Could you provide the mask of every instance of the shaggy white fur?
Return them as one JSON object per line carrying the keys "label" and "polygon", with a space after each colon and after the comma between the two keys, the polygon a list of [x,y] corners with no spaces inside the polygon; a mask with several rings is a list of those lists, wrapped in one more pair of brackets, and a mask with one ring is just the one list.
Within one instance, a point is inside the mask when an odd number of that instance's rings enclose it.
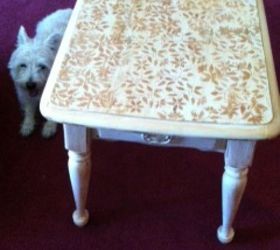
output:
{"label": "shaggy white fur", "polygon": [[[54,60],[64,32],[71,14],[72,9],[65,9],[61,10],[58,10],[42,19],[37,25],[34,38],[30,38],[27,34],[25,29],[22,25],[18,31],[16,48],[11,56],[8,67],[15,86],[19,103],[23,112],[23,120],[21,126],[20,132],[22,136],[28,136],[34,131],[35,125],[35,115],[38,109],[40,98]],[[57,125],[51,121],[46,121],[42,130],[42,136],[48,138],[55,134]]]}

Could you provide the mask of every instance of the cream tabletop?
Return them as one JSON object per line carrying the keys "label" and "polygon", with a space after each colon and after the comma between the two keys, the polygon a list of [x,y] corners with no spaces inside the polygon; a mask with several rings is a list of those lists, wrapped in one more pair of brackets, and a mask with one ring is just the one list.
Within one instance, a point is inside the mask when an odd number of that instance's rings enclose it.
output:
{"label": "cream tabletop", "polygon": [[78,0],[67,29],[41,100],[40,109],[44,116],[58,122],[78,125],[184,136],[193,136],[213,138],[256,139],[266,139],[277,135],[280,129],[279,106],[279,97],[263,4],[263,0],[188,0]]}

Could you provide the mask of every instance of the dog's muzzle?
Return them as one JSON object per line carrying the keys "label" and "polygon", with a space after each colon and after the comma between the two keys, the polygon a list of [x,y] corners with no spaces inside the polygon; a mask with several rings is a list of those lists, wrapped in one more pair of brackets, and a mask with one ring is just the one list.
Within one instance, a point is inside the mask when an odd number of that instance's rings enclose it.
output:
{"label": "dog's muzzle", "polygon": [[31,81],[30,81],[26,83],[26,87],[28,90],[32,90],[36,88],[36,83]]}
{"label": "dog's muzzle", "polygon": [[37,96],[39,93],[38,89],[36,88],[37,86],[38,85],[34,82],[30,81],[26,83],[26,88],[30,96],[33,97]]}

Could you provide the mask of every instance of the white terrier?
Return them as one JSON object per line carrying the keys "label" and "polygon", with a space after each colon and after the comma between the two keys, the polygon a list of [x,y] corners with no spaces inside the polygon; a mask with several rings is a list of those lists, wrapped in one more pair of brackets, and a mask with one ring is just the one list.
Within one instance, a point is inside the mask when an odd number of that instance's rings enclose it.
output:
{"label": "white terrier", "polygon": [[[33,39],[28,36],[23,26],[20,27],[17,37],[17,46],[15,50],[12,54],[8,66],[12,79],[13,79],[17,94],[19,103],[23,111],[24,117],[21,126],[20,132],[22,136],[27,136],[31,134],[35,127],[35,116],[38,110],[40,98],[54,60],[56,55],[57,50],[71,14],[72,9],[66,9],[62,10],[59,10],[47,16],[37,24],[35,37]],[[57,124],[51,121],[45,121],[42,131],[42,136],[46,138],[50,137],[55,134],[56,130]]]}

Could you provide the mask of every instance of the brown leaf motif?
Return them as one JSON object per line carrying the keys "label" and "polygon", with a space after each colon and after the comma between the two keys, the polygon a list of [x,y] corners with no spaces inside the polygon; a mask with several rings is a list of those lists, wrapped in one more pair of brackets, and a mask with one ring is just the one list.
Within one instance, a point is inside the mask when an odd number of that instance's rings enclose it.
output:
{"label": "brown leaf motif", "polygon": [[156,119],[231,124],[264,124],[269,122],[273,115],[269,96],[270,94],[265,55],[261,31],[257,0],[236,1],[232,0],[163,0],[159,1],[153,0],[110,1],[104,0],[82,0],[82,5],[77,22],[63,60],[52,94],[51,101],[52,105],[95,112],[101,112],[119,115],[148,117]]}

